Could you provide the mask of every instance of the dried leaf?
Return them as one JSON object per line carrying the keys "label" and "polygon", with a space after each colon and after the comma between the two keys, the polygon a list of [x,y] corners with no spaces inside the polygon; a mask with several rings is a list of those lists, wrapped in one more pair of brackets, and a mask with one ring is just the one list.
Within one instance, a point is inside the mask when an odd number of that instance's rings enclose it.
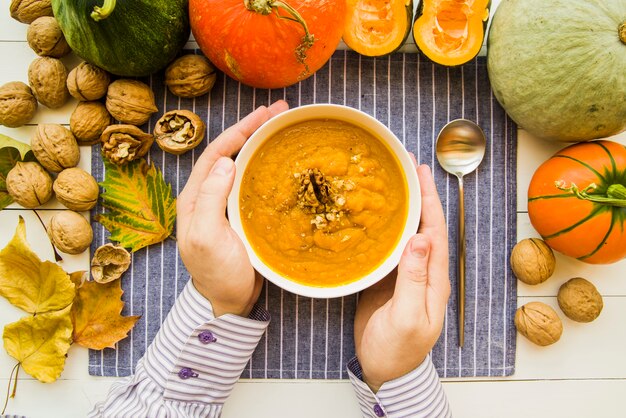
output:
{"label": "dried leaf", "polygon": [[124,317],[120,315],[124,304],[121,299],[123,293],[120,280],[117,280],[103,285],[93,281],[85,282],[82,287],[78,289],[71,314],[74,326],[73,341],[85,347],[97,350],[101,350],[105,348],[115,348],[115,343],[126,337],[140,316],[134,316]]}
{"label": "dried leaf", "polygon": [[176,207],[175,200],[172,196],[171,186],[165,182],[161,173],[152,163],[150,167],[144,159],[139,159],[122,166],[118,166],[104,160],[106,170],[104,182],[100,185],[106,190],[101,196],[103,205],[109,211],[97,216],[96,219],[111,233],[110,240],[119,242],[121,246],[135,251],[146,246],[163,241],[172,234],[176,215]]}
{"label": "dried leaf", "polygon": [[42,382],[47,383],[55,381],[61,374],[63,370],[67,353],[71,344],[72,326],[70,315],[70,305],[62,310],[26,317],[6,326],[3,333],[4,346],[8,354],[20,362],[25,372]]}
{"label": "dried leaf", "polygon": [[89,278],[89,274],[88,271],[82,270],[84,271],[77,271],[69,274],[70,278],[70,279],[74,284],[76,289],[80,288]]}
{"label": "dried leaf", "polygon": [[27,144],[14,140],[4,135],[0,134],[0,211],[13,202],[12,197],[8,194],[6,184],[6,177],[9,171],[14,167],[17,162],[28,161],[36,161],[34,155]]}
{"label": "dried leaf", "polygon": [[31,314],[38,314],[62,309],[71,304],[75,294],[75,286],[66,272],[58,265],[49,261],[41,261],[37,255],[31,250],[26,239],[26,230],[24,220],[20,215],[15,234],[5,248],[0,251],[0,295],[4,297],[15,306]]}

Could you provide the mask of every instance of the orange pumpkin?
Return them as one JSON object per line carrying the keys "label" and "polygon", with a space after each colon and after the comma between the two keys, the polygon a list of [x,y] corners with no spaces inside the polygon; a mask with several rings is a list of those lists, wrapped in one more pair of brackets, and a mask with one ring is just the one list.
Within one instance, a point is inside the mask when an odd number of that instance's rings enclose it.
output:
{"label": "orange pumpkin", "polygon": [[489,11],[490,0],[422,0],[413,27],[413,34],[417,47],[430,59],[434,62],[446,66],[455,66],[463,64],[477,56],[481,48],[490,12]]}
{"label": "orange pumpkin", "polygon": [[221,70],[241,83],[260,88],[282,88],[307,78],[324,65],[332,55],[341,39],[346,11],[346,0],[189,0],[190,22],[194,36],[204,54]]}
{"label": "orange pumpkin", "polygon": [[610,141],[602,140],[573,145],[558,152],[538,168],[531,180],[528,192],[528,210],[531,223],[551,248],[564,254],[592,264],[603,264],[616,262],[626,257],[626,146]]}

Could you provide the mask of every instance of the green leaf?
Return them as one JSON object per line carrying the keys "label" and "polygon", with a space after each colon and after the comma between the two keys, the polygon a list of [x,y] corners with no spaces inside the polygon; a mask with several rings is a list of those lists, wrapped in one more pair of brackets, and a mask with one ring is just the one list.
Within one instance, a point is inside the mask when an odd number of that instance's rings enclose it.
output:
{"label": "green leaf", "polygon": [[73,302],[75,294],[75,287],[67,273],[58,265],[49,261],[41,261],[37,255],[31,250],[26,239],[26,232],[24,220],[20,215],[15,234],[5,248],[0,251],[0,296],[4,297],[13,305],[31,314],[36,314],[63,309]]}
{"label": "green leaf", "polygon": [[0,134],[0,211],[13,202],[12,196],[8,195],[6,184],[6,178],[10,170],[14,167],[17,162],[24,161],[36,161],[35,157],[28,145],[19,142]]}
{"label": "green leaf", "polygon": [[103,206],[109,210],[105,213],[97,216],[96,219],[111,233],[110,240],[119,242],[121,246],[135,251],[146,246],[163,241],[172,234],[176,216],[176,204],[172,194],[171,186],[165,182],[161,173],[152,163],[150,167],[144,159],[140,159],[121,166],[116,165],[105,160],[105,180],[100,184],[106,191],[101,194]]}
{"label": "green leaf", "polygon": [[0,134],[0,148],[10,147],[15,148],[19,150],[22,157],[25,159],[27,152],[31,150],[30,146],[26,143],[19,141],[13,139],[5,135]]}

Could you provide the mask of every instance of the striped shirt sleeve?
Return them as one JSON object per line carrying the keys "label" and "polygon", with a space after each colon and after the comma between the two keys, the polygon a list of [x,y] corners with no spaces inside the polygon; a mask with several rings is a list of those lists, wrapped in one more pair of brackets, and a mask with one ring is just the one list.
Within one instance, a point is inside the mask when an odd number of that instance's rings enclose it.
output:
{"label": "striped shirt sleeve", "polygon": [[380,417],[397,418],[448,418],[452,416],[446,396],[436,370],[429,355],[421,365],[409,373],[397,379],[384,383],[375,395],[363,380],[361,367],[356,357],[349,361],[347,368],[350,379],[354,387],[359,405],[364,418],[376,418]]}
{"label": "striped shirt sleeve", "polygon": [[105,400],[97,404],[89,416],[94,417],[202,417],[215,418],[221,415],[222,406],[241,374],[269,323],[269,313],[256,306],[247,319],[230,314],[215,318],[209,301],[198,292],[190,281],[183,290],[143,358],[139,360],[134,375],[113,384]]}

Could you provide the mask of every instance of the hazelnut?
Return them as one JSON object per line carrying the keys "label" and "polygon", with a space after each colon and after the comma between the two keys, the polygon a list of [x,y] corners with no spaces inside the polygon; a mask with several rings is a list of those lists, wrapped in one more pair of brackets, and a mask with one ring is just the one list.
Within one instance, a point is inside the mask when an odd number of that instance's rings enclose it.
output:
{"label": "hazelnut", "polygon": [[100,137],[102,133],[111,123],[112,119],[103,103],[96,101],[87,101],[78,103],[70,118],[70,129],[80,145],[91,145],[100,141]]}
{"label": "hazelnut", "polygon": [[38,107],[37,100],[34,96],[29,86],[24,83],[17,81],[13,81],[0,86],[0,124],[9,127],[19,127],[29,122],[34,116]]}
{"label": "hazelnut", "polygon": [[101,137],[102,147],[102,152],[105,158],[117,165],[122,165],[141,157],[147,154],[154,140],[153,135],[143,132],[138,126],[117,124],[107,127],[104,131]]}
{"label": "hazelnut", "polygon": [[29,45],[37,55],[59,58],[69,54],[71,50],[65,38],[57,21],[54,17],[46,16],[38,18],[31,23],[27,31],[27,40]]}
{"label": "hazelnut", "polygon": [[185,98],[192,98],[200,96],[209,92],[215,84],[216,78],[216,73],[215,69],[207,59],[200,55],[189,54],[181,57],[172,62],[167,68],[165,72],[165,83],[170,91],[177,96]]}
{"label": "hazelnut", "polygon": [[51,2],[51,0],[12,0],[10,6],[10,16],[19,21],[19,22],[28,24],[42,16],[53,16],[53,12]]}
{"label": "hazelnut", "polygon": [[153,92],[148,85],[137,80],[119,79],[110,84],[107,91],[106,104],[106,108],[113,117],[122,123],[134,125],[141,125],[148,121],[151,115],[159,110],[156,106]]}
{"label": "hazelnut", "polygon": [[107,283],[115,280],[121,277],[124,272],[128,269],[131,263],[131,257],[129,252],[123,247],[108,243],[95,250],[91,263],[91,273],[95,281],[99,283]]}
{"label": "hazelnut", "polygon": [[15,166],[8,172],[6,179],[6,187],[9,194],[15,202],[26,208],[35,208],[44,204],[52,197],[52,180],[49,174],[45,171],[41,165],[35,162],[17,162]]}
{"label": "hazelnut", "polygon": [[517,309],[514,320],[517,330],[524,336],[534,343],[541,346],[546,346],[555,343],[560,339],[563,328],[561,320],[553,309],[549,306],[541,302],[530,302]]}
{"label": "hazelnut", "polygon": [[93,231],[91,226],[87,220],[78,213],[70,210],[64,210],[53,215],[48,224],[47,231],[51,241],[59,250],[68,254],[79,254],[86,250],[90,245],[93,239]]}
{"label": "hazelnut", "polygon": [[28,71],[28,77],[30,85],[34,95],[41,104],[53,109],[63,106],[69,98],[69,93],[66,86],[67,75],[67,71],[64,65],[59,59],[50,57],[41,57],[34,60],[30,65]]}
{"label": "hazelnut", "polygon": [[603,308],[603,301],[602,297],[593,284],[583,278],[572,278],[561,286],[558,292],[557,298],[559,306],[565,315],[571,319],[578,322],[590,322],[596,319],[600,314]]}
{"label": "hazelnut", "polygon": [[516,244],[512,251],[510,259],[511,268],[518,279],[523,282],[530,285],[535,285],[543,282],[549,278],[554,272],[556,263],[554,254],[552,250],[543,240],[536,238],[525,239]]}
{"label": "hazelnut", "polygon": [[71,132],[66,128],[57,124],[39,124],[35,133],[31,140],[31,148],[37,160],[48,170],[54,172],[59,172],[66,168],[74,167],[78,164],[80,156],[80,151],[76,140]]}
{"label": "hazelnut", "polygon": [[97,100],[105,96],[110,82],[110,76],[108,72],[92,64],[83,62],[69,72],[67,80],[67,87],[71,96],[80,101],[90,101]]}
{"label": "hazelnut", "polygon": [[163,150],[170,153],[178,155],[182,154],[194,148],[200,144],[205,136],[206,126],[199,116],[192,112],[185,110],[173,110],[164,114],[157,122],[154,129],[154,136],[159,147]]}
{"label": "hazelnut", "polygon": [[76,211],[84,211],[89,210],[96,205],[99,193],[99,187],[94,177],[82,169],[77,167],[65,169],[59,173],[53,184],[53,189],[58,201],[69,209]]}

